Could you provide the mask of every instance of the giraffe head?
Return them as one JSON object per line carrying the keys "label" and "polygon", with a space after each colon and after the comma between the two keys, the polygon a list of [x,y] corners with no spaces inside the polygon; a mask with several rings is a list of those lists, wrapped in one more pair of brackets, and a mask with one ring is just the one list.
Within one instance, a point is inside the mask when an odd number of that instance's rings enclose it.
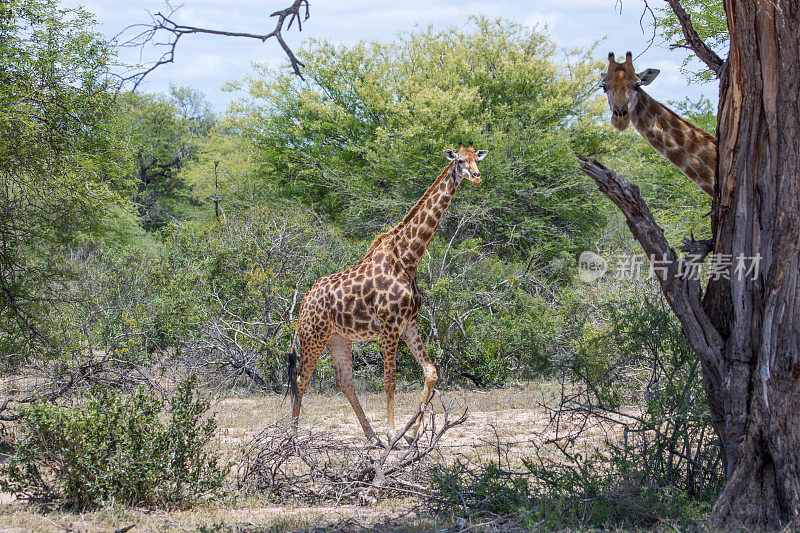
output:
{"label": "giraffe head", "polygon": [[621,130],[626,129],[630,122],[630,114],[637,104],[640,87],[651,83],[659,73],[659,69],[649,69],[637,74],[633,66],[631,52],[627,52],[625,62],[617,63],[613,53],[608,53],[609,66],[607,72],[601,74],[600,86],[606,93],[612,113],[612,125]]}
{"label": "giraffe head", "polygon": [[474,186],[478,186],[482,183],[481,174],[476,164],[488,154],[488,150],[475,150],[471,140],[468,146],[464,146],[460,141],[458,153],[450,149],[444,149],[444,155],[448,160],[453,161],[454,165],[453,171],[459,184],[465,177]]}

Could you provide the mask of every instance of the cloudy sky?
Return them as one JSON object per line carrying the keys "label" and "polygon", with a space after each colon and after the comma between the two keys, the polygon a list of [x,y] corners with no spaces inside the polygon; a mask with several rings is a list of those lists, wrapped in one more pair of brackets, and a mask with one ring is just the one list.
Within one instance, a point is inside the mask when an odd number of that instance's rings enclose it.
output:
{"label": "cloudy sky", "polygon": [[[311,0],[311,18],[304,24],[302,34],[293,29],[285,33],[286,40],[295,51],[307,38],[327,39],[334,42],[347,44],[365,40],[391,41],[398,33],[433,24],[435,28],[465,25],[469,16],[475,14],[507,18],[533,26],[545,27],[556,43],[564,48],[585,47],[601,40],[596,52],[600,59],[612,50],[619,56],[630,50],[638,57],[635,63],[638,71],[650,67],[661,69],[661,76],[647,89],[651,95],[664,101],[704,95],[717,102],[716,85],[689,85],[678,70],[683,57],[671,51],[658,39],[648,48],[652,32],[649,14],[644,17],[644,32],[640,26],[643,4],[640,0],[574,0],[496,1],[406,0],[402,2],[376,2],[372,0]],[[150,74],[142,88],[147,91],[166,91],[170,84],[187,85],[202,91],[217,112],[223,112],[230,102],[242,95],[220,90],[225,83],[248,76],[253,61],[277,66],[287,61],[275,39],[262,43],[258,40],[198,35],[187,35],[181,39],[174,64],[163,66]],[[177,23],[207,28],[256,33],[266,33],[274,27],[274,19],[269,19],[269,14],[290,4],[290,0],[183,0],[183,6],[174,17]],[[164,0],[62,0],[62,5],[69,7],[81,5],[94,14],[103,33],[114,36],[130,25],[149,21],[148,12],[166,11]],[[153,48],[145,48],[143,61],[152,60],[159,55]],[[139,52],[128,51],[122,58],[128,61],[137,61]]]}

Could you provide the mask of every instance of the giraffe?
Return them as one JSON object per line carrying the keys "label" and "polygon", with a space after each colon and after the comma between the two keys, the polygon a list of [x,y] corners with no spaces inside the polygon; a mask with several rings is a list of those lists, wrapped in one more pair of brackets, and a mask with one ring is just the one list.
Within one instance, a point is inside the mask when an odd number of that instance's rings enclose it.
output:
{"label": "giraffe", "polygon": [[637,74],[634,69],[631,52],[627,52],[625,62],[617,63],[613,53],[608,53],[609,67],[606,73],[601,74],[600,86],[606,93],[612,113],[612,125],[623,131],[632,122],[634,126],[652,146],[706,193],[713,196],[717,155],[717,138],[685,120],[647,94],[641,87],[652,82],[660,71],[652,68]]}
{"label": "giraffe", "polygon": [[[416,361],[422,366],[424,377],[421,404],[426,405],[433,393],[433,388],[438,378],[436,369],[425,350],[416,322],[423,298],[416,282],[416,271],[437,227],[463,179],[467,179],[474,186],[480,186],[482,179],[477,164],[488,154],[487,150],[475,150],[471,141],[468,147],[459,142],[459,150],[444,149],[444,155],[450,162],[398,225],[376,238],[361,261],[351,268],[320,278],[305,295],[302,301],[288,366],[290,389],[293,398],[292,421],[296,428],[303,395],[317,362],[323,351],[327,346],[334,367],[336,384],[350,403],[368,440],[379,447],[383,445],[368,421],[356,396],[353,381],[352,342],[380,338],[384,367],[384,382],[387,404],[387,435],[390,442],[395,439],[394,418],[394,397],[396,382],[396,350],[401,339],[406,343]],[[406,438],[411,443],[416,436],[421,422],[421,414],[415,421]]]}

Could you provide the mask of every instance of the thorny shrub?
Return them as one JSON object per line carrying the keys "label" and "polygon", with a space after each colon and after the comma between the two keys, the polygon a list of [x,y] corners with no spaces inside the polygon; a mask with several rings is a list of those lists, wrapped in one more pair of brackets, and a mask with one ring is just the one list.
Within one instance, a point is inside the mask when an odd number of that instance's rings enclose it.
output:
{"label": "thorny shrub", "polygon": [[185,503],[215,492],[222,484],[226,469],[220,465],[218,454],[206,450],[216,428],[214,417],[203,418],[210,404],[195,394],[195,380],[191,377],[180,384],[176,392],[168,401],[152,397],[142,388],[128,395],[106,388],[94,389],[70,406],[41,402],[24,409],[14,455],[0,467],[0,488],[32,501],[58,503],[71,508],[89,508],[109,501],[132,505],[163,505]]}
{"label": "thorny shrub", "polygon": [[605,309],[606,325],[586,334],[574,357],[562,367],[561,388],[554,403],[544,403],[551,422],[531,441],[536,453],[519,463],[509,459],[508,445],[497,441],[495,459],[489,462],[467,458],[432,469],[432,508],[438,513],[448,513],[474,520],[502,517],[504,521],[546,527],[649,527],[666,521],[684,525],[701,520],[710,509],[723,482],[722,468],[697,361],[680,330],[679,324],[658,298],[646,297],[643,301],[617,302]]}

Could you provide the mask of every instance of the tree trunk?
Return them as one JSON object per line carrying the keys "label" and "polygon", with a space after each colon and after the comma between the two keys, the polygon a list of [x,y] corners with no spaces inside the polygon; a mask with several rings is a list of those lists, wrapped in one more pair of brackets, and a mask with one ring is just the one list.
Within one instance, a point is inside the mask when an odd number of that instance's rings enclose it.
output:
{"label": "tree trunk", "polygon": [[[727,274],[710,279],[702,305],[700,281],[685,274],[693,262],[702,261],[707,250],[690,241],[695,257],[677,258],[634,185],[598,162],[581,156],[582,168],[625,215],[628,226],[648,256],[668,265],[654,270],[667,301],[681,322],[684,333],[702,363],[704,385],[724,460],[726,481],[712,512],[713,523],[726,528],[800,528],[800,74],[800,2],[796,0],[724,0],[732,45],[728,60],[722,68],[718,132],[718,167],[712,219],[715,264],[728,266]],[[736,271],[739,258],[758,266],[756,275]],[[684,32],[693,33],[686,19]]]}
{"label": "tree trunk", "polygon": [[800,77],[797,70],[800,61],[800,4],[797,0],[725,0],[731,44],[727,70],[721,80],[718,135],[719,167],[712,223],[717,257],[760,257],[758,277],[741,276],[709,281],[703,306],[724,341],[714,386],[706,387],[725,461],[726,481],[711,517],[719,525],[777,527],[787,524],[800,526],[800,312],[800,105]]}
{"label": "tree trunk", "polygon": [[[715,261],[728,260],[728,275],[710,280],[701,307],[699,282],[683,275],[690,260],[677,258],[634,186],[596,161],[583,158],[583,170],[597,182],[601,190],[621,209],[632,232],[647,254],[671,265],[657,273],[665,297],[683,325],[685,335],[702,363],[704,384],[725,463],[726,482],[711,515],[715,524],[728,528],[757,528],[800,527],[800,75],[800,3],[796,0],[724,0],[732,44],[727,64],[722,70],[718,133],[718,167],[712,219]],[[756,276],[736,271],[737,258],[748,258],[749,266],[758,265]]]}

